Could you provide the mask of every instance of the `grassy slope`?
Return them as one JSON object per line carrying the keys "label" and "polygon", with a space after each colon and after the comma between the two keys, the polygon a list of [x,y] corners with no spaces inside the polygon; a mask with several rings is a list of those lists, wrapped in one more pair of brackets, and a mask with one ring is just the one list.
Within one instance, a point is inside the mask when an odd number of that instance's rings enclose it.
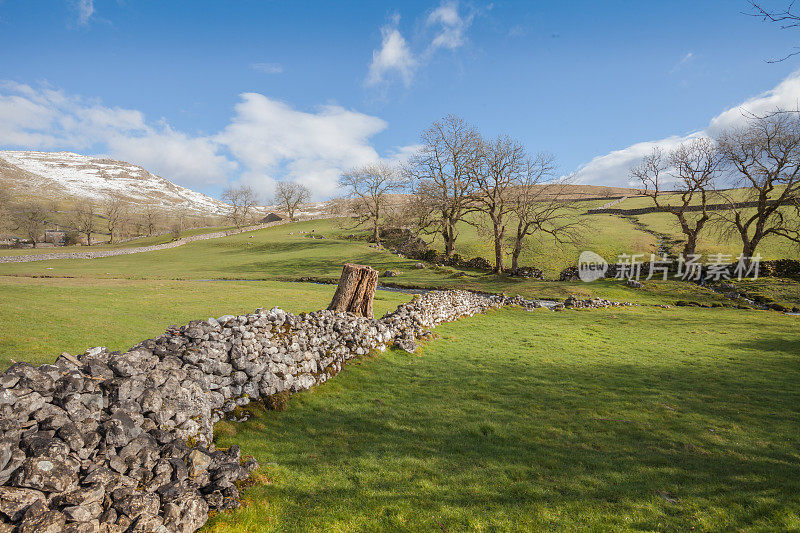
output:
{"label": "grassy slope", "polygon": [[[364,241],[348,241],[341,238],[354,230],[340,227],[341,222],[334,220],[318,220],[248,232],[228,238],[191,243],[175,249],[132,256],[122,256],[92,260],[67,260],[12,264],[0,264],[0,274],[186,279],[231,278],[276,279],[294,279],[303,276],[334,278],[338,275],[343,256],[352,261],[367,263],[381,269],[391,268],[408,270],[415,261],[405,261],[368,247]],[[584,250],[593,250],[613,262],[621,253],[639,253],[648,255],[658,250],[654,236],[638,229],[630,220],[611,215],[579,215],[586,226],[583,241],[574,246],[560,247],[549,241],[533,242],[523,255],[520,263],[540,267],[548,278],[556,278],[563,268],[576,264],[579,253]],[[466,258],[477,256],[493,257],[492,241],[484,232],[464,222],[459,229],[456,251]],[[741,248],[735,239],[723,239],[707,231],[697,250],[703,254],[724,253],[736,256]],[[764,240],[758,252],[766,259],[799,257],[797,247],[784,239],[773,238]],[[681,234],[667,213],[640,215],[639,220],[654,231],[680,238]],[[326,235],[327,240],[309,239],[301,231],[312,231]],[[124,243],[132,245],[156,244],[156,237],[152,242]],[[441,239],[434,241],[434,247],[442,248]],[[161,236],[160,240],[169,240],[169,236]]]}
{"label": "grassy slope", "polygon": [[[748,200],[748,195],[746,189],[735,189],[724,192],[725,196],[715,193],[709,193],[707,202],[710,204],[717,204],[726,203],[728,197],[741,201]],[[611,207],[621,209],[633,209],[649,207],[653,207],[653,200],[647,196],[637,196],[629,198]],[[661,203],[665,205],[682,205],[682,200],[679,194],[664,193],[659,195]],[[692,199],[691,205],[700,205],[701,199],[698,195]]]}
{"label": "grassy slope", "polygon": [[740,281],[735,281],[729,282],[749,296],[753,297],[760,296],[768,301],[780,304],[789,309],[800,307],[800,283],[786,279],[764,278],[760,278],[755,280],[749,279],[744,279]]}
{"label": "grassy slope", "polygon": [[294,279],[300,276],[338,276],[343,257],[355,261],[374,262],[377,268],[388,262],[395,265],[391,257],[368,247],[365,243],[349,243],[345,241],[308,239],[298,232],[314,230],[318,233],[342,232],[333,221],[321,220],[294,224],[290,227],[280,226],[233,236],[190,243],[180,247],[154,252],[89,260],[60,260],[0,265],[0,274],[48,275],[67,276],[186,279],[232,278],[273,279]]}
{"label": "grassy slope", "polygon": [[[337,281],[344,261],[368,264],[380,270],[393,269],[402,271],[390,282],[405,286],[460,288],[498,292],[519,293],[530,297],[563,299],[570,294],[601,297],[646,303],[673,303],[677,298],[707,302],[724,301],[722,297],[700,287],[679,283],[649,283],[649,292],[624,288],[620,282],[606,281],[588,285],[581,283],[547,283],[496,276],[478,272],[470,272],[463,278],[455,277],[456,269],[441,267],[413,270],[414,261],[400,258],[386,251],[370,248],[366,242],[335,239],[336,235],[349,234],[352,230],[339,228],[336,221],[320,220],[270,228],[229,237],[192,243],[170,250],[89,260],[56,260],[25,263],[0,264],[0,275],[51,276],[69,276],[85,278],[170,279],[247,279],[294,280],[306,276]],[[310,239],[300,232],[313,230],[317,234],[325,234],[328,239]]]}
{"label": "grassy slope", "polygon": [[[629,221],[612,215],[582,215],[577,216],[585,225],[583,241],[575,245],[557,246],[548,238],[544,237],[540,240],[532,239],[520,259],[521,265],[531,265],[544,270],[546,277],[555,278],[565,268],[576,264],[581,250],[593,250],[611,262],[621,253],[649,253],[657,251],[657,242],[653,236],[639,230]],[[479,256],[494,260],[494,250],[491,235],[487,232],[467,223],[460,223],[458,227],[459,235],[456,242],[456,251],[466,258]],[[443,252],[445,243],[440,239],[436,239],[433,246]],[[590,208],[589,202],[582,202],[581,207]],[[509,232],[513,231],[513,222],[509,226]],[[510,257],[505,261],[510,265]]]}
{"label": "grassy slope", "polygon": [[248,490],[246,508],[213,518],[205,531],[343,531],[696,530],[794,530],[800,527],[799,409],[800,347],[796,318],[755,311],[633,308],[619,310],[554,312],[507,310],[438,327],[441,338],[426,346],[420,356],[392,351],[352,364],[324,386],[294,396],[286,413],[263,412],[245,424],[218,423],[216,431],[219,445],[239,444],[261,462],[263,484]]}
{"label": "grassy slope", "polygon": [[[156,245],[170,242],[174,239],[171,233],[168,233],[160,235],[146,236],[115,244],[94,244],[90,247],[78,245],[49,248],[44,248],[0,249],[0,256],[23,255],[46,253],[59,253],[93,251]],[[185,237],[222,231],[235,228],[232,226],[218,226],[190,229],[181,233],[181,237]],[[103,236],[104,240],[109,237]]]}
{"label": "grassy slope", "polygon": [[[735,260],[742,251],[742,244],[738,236],[724,236],[719,234],[714,227],[707,227],[701,235],[698,241],[697,252],[705,257],[715,254],[722,254],[729,255]],[[768,236],[759,245],[757,251],[764,259],[774,259],[787,258],[796,259],[800,257],[798,245],[784,238],[773,236]],[[643,215],[636,215],[637,219],[651,230],[668,235],[672,239],[684,241],[685,237],[680,230],[675,216],[667,213],[652,213]],[[673,247],[674,253],[679,253],[683,247],[681,243]]]}
{"label": "grassy slope", "polygon": [[[700,237],[697,248],[697,252],[705,256],[713,254],[723,254],[737,257],[741,253],[742,245],[738,236],[729,236],[721,235],[713,225],[707,225]],[[668,213],[651,213],[636,216],[637,219],[650,229],[656,232],[668,235],[671,239],[683,241],[684,237],[678,225],[675,216]],[[759,244],[758,253],[765,259],[791,258],[796,260],[800,255],[797,245],[779,237],[771,236],[766,238]],[[613,207],[615,208],[630,209],[654,206],[650,197],[633,197]],[[668,204],[677,204],[681,201],[677,195],[666,195],[661,201]],[[744,190],[735,190],[728,193],[742,200],[747,200]],[[708,203],[724,203],[723,199],[712,195]],[[700,215],[696,213],[689,213],[688,218],[692,220]],[[786,215],[790,218],[796,217],[790,210],[785,210]],[[675,253],[679,253],[682,245],[678,244],[673,248]],[[692,203],[698,206],[700,200],[696,199]]]}
{"label": "grassy slope", "polygon": [[[575,245],[557,246],[546,238],[532,239],[521,257],[521,264],[536,266],[544,271],[546,277],[556,278],[563,268],[576,264],[581,251],[590,250],[599,254],[609,261],[616,261],[620,254],[649,254],[657,252],[658,245],[654,236],[637,228],[630,220],[616,215],[589,215],[584,213],[576,217],[585,224],[583,240]],[[466,258],[481,256],[493,261],[494,253],[492,238],[488,232],[466,223],[460,223],[456,246],[456,251]],[[706,258],[713,254],[726,254],[735,259],[741,251],[741,241],[735,236],[723,236],[711,226],[707,226],[699,239],[697,251]],[[683,242],[684,237],[673,215],[666,213],[651,213],[634,217],[647,228],[654,232],[667,235],[671,240]],[[797,245],[783,238],[771,236],[759,243],[758,253],[765,259],[798,258],[800,254]],[[653,201],[648,198],[632,198],[623,202],[626,208],[651,206]],[[598,207],[598,202],[584,202],[580,204],[582,210]],[[443,252],[445,244],[438,238],[433,246]],[[680,252],[682,245],[677,243],[673,248],[674,253]],[[636,202],[632,207],[627,202]],[[508,227],[513,230],[513,221]],[[690,214],[689,219],[698,215]],[[791,218],[795,215],[787,213]]]}

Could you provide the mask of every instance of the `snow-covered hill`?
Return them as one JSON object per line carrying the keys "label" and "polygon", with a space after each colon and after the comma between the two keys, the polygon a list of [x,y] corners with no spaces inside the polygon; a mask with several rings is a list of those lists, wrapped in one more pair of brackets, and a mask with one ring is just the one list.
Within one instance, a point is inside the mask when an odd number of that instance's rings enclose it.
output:
{"label": "snow-covered hill", "polygon": [[206,214],[223,214],[227,207],[225,203],[195,191],[179,186],[136,165],[111,159],[100,159],[68,152],[0,151],[0,183],[11,190],[13,195],[32,196],[50,199],[83,199],[101,201],[111,196],[117,196],[137,204],[154,204],[168,210],[180,208]]}

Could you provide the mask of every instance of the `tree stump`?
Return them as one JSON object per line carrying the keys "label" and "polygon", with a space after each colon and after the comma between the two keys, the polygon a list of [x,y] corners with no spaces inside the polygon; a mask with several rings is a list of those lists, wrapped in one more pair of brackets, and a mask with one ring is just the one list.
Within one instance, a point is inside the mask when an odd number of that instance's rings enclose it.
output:
{"label": "tree stump", "polygon": [[378,278],[378,271],[368,266],[346,263],[343,268],[339,283],[328,310],[351,313],[368,318],[373,318],[373,300]]}

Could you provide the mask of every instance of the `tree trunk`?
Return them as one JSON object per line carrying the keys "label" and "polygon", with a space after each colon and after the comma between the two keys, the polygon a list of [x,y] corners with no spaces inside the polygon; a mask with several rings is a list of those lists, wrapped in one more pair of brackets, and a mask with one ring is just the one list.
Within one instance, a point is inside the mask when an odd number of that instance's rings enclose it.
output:
{"label": "tree trunk", "polygon": [[756,248],[760,239],[752,239],[743,243],[743,247],[742,252],[743,263],[749,268],[752,262],[752,258],[755,253]]}
{"label": "tree trunk", "polygon": [[455,232],[452,224],[448,224],[445,233],[444,231],[445,243],[445,253],[448,258],[452,257],[454,250]]}
{"label": "tree trunk", "polygon": [[328,310],[340,312],[347,312],[373,319],[373,301],[378,279],[378,271],[368,266],[346,263],[343,268],[339,283]]}
{"label": "tree trunk", "polygon": [[380,244],[380,235],[379,228],[377,220],[374,222],[373,229],[373,239],[376,244]]}
{"label": "tree trunk", "polygon": [[86,233],[87,239],[87,246],[91,246],[91,233]]}
{"label": "tree trunk", "polygon": [[687,240],[683,250],[683,254],[685,258],[688,258],[695,253],[696,245],[697,235],[692,233],[687,233]]}
{"label": "tree trunk", "polygon": [[512,264],[511,266],[513,274],[517,274],[519,270],[519,257],[521,253],[522,243],[522,239],[518,236],[515,240],[515,244],[512,253]]}
{"label": "tree trunk", "polygon": [[500,229],[495,222],[494,229],[494,239],[495,261],[495,266],[494,271],[497,273],[502,273],[503,269],[503,256],[502,243],[504,236],[504,231]]}

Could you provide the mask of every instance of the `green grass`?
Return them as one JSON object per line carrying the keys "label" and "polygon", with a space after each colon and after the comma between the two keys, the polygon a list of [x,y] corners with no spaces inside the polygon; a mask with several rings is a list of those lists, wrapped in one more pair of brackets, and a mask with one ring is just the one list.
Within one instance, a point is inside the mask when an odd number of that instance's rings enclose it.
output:
{"label": "green grass", "polygon": [[[169,325],[228,314],[244,314],[260,307],[279,306],[291,312],[308,311],[323,308],[329,303],[335,286],[268,281],[198,281],[61,278],[25,278],[0,276],[0,319],[4,326],[0,331],[0,369],[15,361],[28,361],[38,364],[51,362],[63,351],[77,355],[92,346],[102,345],[114,350],[125,350],[139,341],[161,334]],[[650,304],[673,303],[677,300],[690,300],[705,304],[727,304],[721,296],[711,291],[681,282],[646,282],[645,290],[628,289],[621,282],[604,281],[592,283],[539,283],[530,296],[546,299],[562,299],[571,294],[583,297],[601,296],[606,298]],[[375,297],[375,315],[380,316],[410,298],[405,294],[378,290]],[[475,283],[476,288],[502,290],[503,284]]]}
{"label": "green grass", "polygon": [[438,327],[436,339],[419,356],[392,351],[348,365],[340,375],[323,386],[294,396],[286,412],[257,412],[246,424],[218,423],[216,433],[220,447],[236,443],[260,461],[262,484],[247,490],[245,508],[212,518],[205,531],[571,531],[666,531],[797,530],[800,526],[800,433],[800,337],[797,318],[762,311],[632,308],[595,311],[531,312],[505,310]]}
{"label": "green grass", "polygon": [[759,278],[754,280],[750,279],[744,279],[739,281],[735,280],[727,282],[735,286],[746,294],[751,297],[761,297],[765,303],[777,303],[789,309],[800,307],[800,283],[789,279],[767,278]]}
{"label": "green grass", "polygon": [[[411,268],[418,261],[401,258],[387,251],[371,248],[365,241],[352,241],[340,238],[353,230],[340,227],[337,221],[319,220],[274,227],[223,238],[196,242],[172,249],[145,253],[87,260],[70,259],[0,264],[0,275],[67,277],[90,279],[169,279],[191,280],[222,279],[295,280],[305,277],[334,281],[339,279],[342,264],[346,261],[370,265],[380,270],[392,269],[402,272],[397,277],[380,279],[400,286],[434,288],[456,288],[520,294],[529,297],[562,299],[571,294],[645,303],[673,303],[677,298],[705,302],[723,302],[724,298],[700,287],[681,283],[649,283],[646,291],[625,288],[619,281],[605,281],[588,284],[577,282],[542,282],[468,271],[466,277],[455,277],[459,270],[448,267],[434,267],[418,270]],[[309,239],[304,232],[312,230],[317,234],[325,234],[327,239]]]}
{"label": "green grass", "polygon": [[[16,249],[18,248],[0,249],[0,256],[26,255],[46,253],[62,253],[92,251],[107,250],[145,246],[149,246],[167,243],[173,241],[173,237],[172,233],[160,234],[162,235],[145,236],[129,240],[121,243],[109,244],[104,240],[99,244],[94,244],[90,247],[79,245],[52,247],[26,248]],[[187,237],[196,235],[205,234],[234,229],[234,226],[219,226],[215,227],[194,228],[181,233],[181,237]],[[100,238],[107,239],[108,235],[98,235],[98,241],[93,240],[93,243],[99,241]]]}
{"label": "green grass", "polygon": [[[712,192],[707,195],[707,203],[708,205],[727,203],[729,197],[739,201],[746,201],[749,197],[746,189],[735,189],[724,192],[726,196]],[[624,209],[634,209],[650,207],[654,206],[653,200],[648,196],[635,196],[627,199],[611,207],[613,208]],[[659,200],[662,205],[682,205],[682,200],[680,194],[664,193],[659,195]],[[701,199],[700,195],[695,195],[689,205],[701,205]]]}
{"label": "green grass", "polygon": [[318,220],[274,227],[227,237],[194,242],[175,248],[145,253],[87,260],[70,259],[0,264],[0,275],[10,274],[91,277],[183,279],[238,278],[245,279],[295,279],[301,276],[338,276],[344,259],[372,264],[378,268],[413,264],[409,261],[401,262],[395,257],[368,247],[367,243],[332,239],[322,240],[308,238],[298,232],[314,230],[318,234],[345,233],[334,220]]}
{"label": "green grass", "polygon": [[[628,220],[612,215],[594,215],[580,214],[575,217],[585,224],[581,241],[573,245],[559,246],[552,242],[551,237],[531,238],[520,259],[520,264],[534,266],[542,270],[548,278],[557,278],[559,273],[566,267],[576,265],[580,252],[584,250],[594,251],[609,261],[615,261],[620,254],[641,253],[649,254],[657,250],[657,242],[653,236],[639,230]],[[485,231],[463,221],[457,225],[459,235],[456,241],[456,251],[467,259],[477,256],[484,257],[494,261],[494,249],[491,235]],[[433,240],[433,247],[444,252],[444,242],[440,238]],[[589,202],[581,202],[582,208],[588,208]],[[513,221],[509,226],[509,233],[514,229]],[[510,267],[510,255],[504,262]],[[505,251],[510,254],[510,244]]]}
{"label": "green grass", "polygon": [[[250,313],[257,308],[279,306],[291,312],[309,311],[324,308],[330,301],[335,287],[303,283],[210,281],[206,282],[59,279],[0,278],[0,368],[5,368],[13,361],[27,361],[38,364],[51,362],[62,352],[81,354],[89,347],[102,345],[114,350],[124,350],[143,340],[161,334],[170,324],[183,324],[193,320],[232,314]],[[375,296],[375,311],[379,316],[409,299],[408,295],[382,291]]]}
{"label": "green grass", "polygon": [[[364,241],[352,241],[344,238],[355,230],[343,227],[340,220],[316,220],[243,233],[235,236],[191,243],[177,248],[148,253],[89,260],[69,259],[10,264],[0,264],[0,275],[103,277],[123,278],[200,279],[233,278],[287,280],[305,276],[330,279],[338,278],[343,258],[349,261],[370,264],[380,269],[409,270],[416,261],[402,259],[371,247]],[[556,279],[563,268],[576,264],[581,250],[592,250],[611,261],[616,261],[620,254],[642,253],[647,257],[658,250],[654,236],[639,229],[628,219],[612,215],[578,215],[586,224],[584,236],[577,245],[558,246],[547,240],[533,240],[521,259],[521,264],[541,268],[549,279]],[[463,223],[459,225],[459,234],[455,250],[464,257],[494,257],[491,239],[473,226]],[[709,231],[700,240],[697,252],[705,254],[723,253],[736,257],[741,249],[736,239],[724,239]],[[758,251],[766,259],[799,257],[797,246],[782,238],[764,239]],[[640,222],[653,230],[679,239],[681,235],[669,214],[659,213],[638,216]],[[304,232],[312,231],[325,235],[326,239],[309,239]],[[157,244],[156,239],[169,240],[168,236],[161,236],[151,241],[140,241],[134,245]],[[420,276],[420,283],[424,278],[440,283],[443,276]],[[433,246],[442,250],[441,239],[434,241]]]}
{"label": "green grass", "polygon": [[[722,254],[730,257],[731,261],[735,262],[742,250],[742,244],[739,236],[729,236],[721,235],[717,228],[712,225],[706,227],[701,234],[697,244],[696,253],[703,255],[703,261],[714,254]],[[671,239],[681,242],[672,247],[675,254],[682,251],[685,237],[677,224],[677,217],[668,213],[653,213],[635,216],[638,220],[651,230],[668,235]],[[764,259],[779,259],[784,258],[797,259],[800,255],[800,250],[797,244],[777,236],[768,236],[762,240],[757,249],[757,253]]]}
{"label": "green grass", "polygon": [[[330,301],[334,286],[283,282],[304,276],[336,280],[346,260],[402,271],[390,281],[399,285],[470,289],[561,299],[570,294],[636,302],[644,306],[590,311],[503,310],[438,327],[436,339],[415,356],[392,350],[355,360],[326,385],[295,395],[284,413],[265,412],[254,406],[255,417],[241,426],[222,422],[215,427],[218,445],[238,444],[260,461],[259,484],[245,491],[245,508],[213,517],[204,531],[349,531],[688,530],[800,530],[800,440],[797,428],[800,421],[800,318],[769,311],[686,308],[661,309],[651,305],[688,300],[710,305],[731,303],[710,290],[677,281],[646,281],[644,289],[631,289],[615,279],[591,283],[526,281],[477,272],[458,278],[449,267],[410,268],[416,262],[341,237],[353,231],[329,220],[299,223],[190,244],[171,250],[92,260],[61,260],[0,266],[0,366],[15,360],[50,363],[62,350],[75,354],[97,344],[120,350],[163,332],[168,325],[277,305],[294,312],[323,308]],[[764,279],[749,288],[788,299],[800,299],[800,283]],[[618,225],[600,231],[594,242],[615,247],[614,235],[636,230],[629,221],[603,215]],[[408,295],[378,291],[375,306],[377,316],[408,300]],[[248,278],[268,281],[198,281],[213,278]],[[300,232],[313,230],[327,239],[310,239]],[[462,243],[478,242],[477,232]]]}

